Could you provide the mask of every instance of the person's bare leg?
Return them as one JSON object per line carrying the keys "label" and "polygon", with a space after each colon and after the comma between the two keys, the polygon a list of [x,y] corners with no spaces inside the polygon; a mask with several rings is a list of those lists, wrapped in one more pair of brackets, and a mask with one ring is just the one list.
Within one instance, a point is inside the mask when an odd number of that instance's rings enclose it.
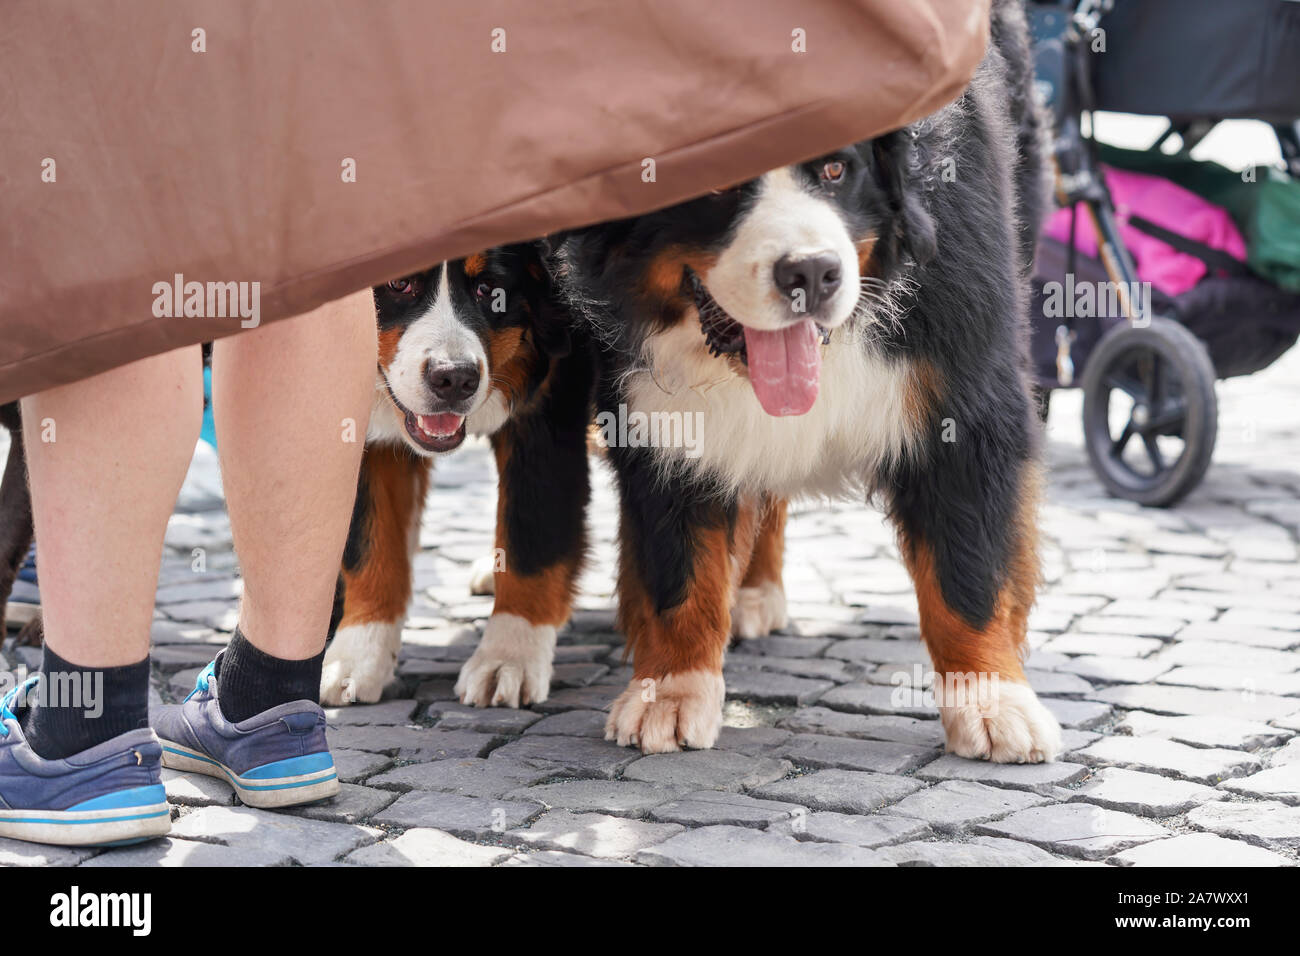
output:
{"label": "person's bare leg", "polygon": [[202,366],[197,345],[131,363],[79,382],[51,389],[22,400],[22,412],[35,530],[39,548],[41,601],[45,644],[63,658],[85,667],[108,667],[138,662],[147,655],[164,533],[198,437],[202,416]]}
{"label": "person's bare leg", "polygon": [[[81,381],[25,398],[22,413],[39,560],[45,646],[37,695],[20,703],[25,741],[39,757],[54,761],[81,752],[147,726],[150,629],[165,529],[197,440],[202,414],[202,372],[198,347],[188,347],[139,361]],[[145,833],[166,831],[165,812],[153,807]],[[19,821],[13,834],[29,838]]]}
{"label": "person's bare leg", "polygon": [[216,342],[213,360],[213,402],[227,506],[244,583],[239,630],[257,649],[276,658],[297,662],[322,653],[353,504],[373,391],[377,354],[377,335],[372,293],[367,289],[306,314]]}

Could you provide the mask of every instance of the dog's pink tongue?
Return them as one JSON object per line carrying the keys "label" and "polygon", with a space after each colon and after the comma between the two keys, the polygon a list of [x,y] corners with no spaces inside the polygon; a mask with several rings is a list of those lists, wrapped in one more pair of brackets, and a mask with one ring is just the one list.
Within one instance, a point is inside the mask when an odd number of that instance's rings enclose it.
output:
{"label": "dog's pink tongue", "polygon": [[767,413],[774,416],[802,415],[812,408],[818,393],[821,363],[820,337],[813,320],[805,320],[777,331],[764,331],[744,327],[750,381],[758,400]]}
{"label": "dog's pink tongue", "polygon": [[445,413],[433,415],[422,415],[418,417],[419,427],[425,432],[434,436],[447,437],[455,434],[461,426],[462,416]]}

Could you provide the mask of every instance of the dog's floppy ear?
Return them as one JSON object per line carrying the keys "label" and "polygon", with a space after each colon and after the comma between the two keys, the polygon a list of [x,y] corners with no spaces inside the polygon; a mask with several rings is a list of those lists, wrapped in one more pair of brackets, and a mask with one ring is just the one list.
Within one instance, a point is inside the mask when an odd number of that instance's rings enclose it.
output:
{"label": "dog's floppy ear", "polygon": [[559,358],[568,354],[571,349],[569,313],[563,302],[548,265],[549,251],[546,239],[514,245],[511,250],[523,263],[525,275],[524,282],[525,297],[532,322],[535,339],[540,350],[550,357]]}
{"label": "dog's floppy ear", "polygon": [[922,265],[931,260],[937,251],[936,224],[923,203],[919,160],[913,138],[905,128],[873,140],[874,156],[881,186],[885,191],[890,209],[890,221],[885,225],[879,238],[880,252],[877,262],[885,274],[893,273],[907,257]]}

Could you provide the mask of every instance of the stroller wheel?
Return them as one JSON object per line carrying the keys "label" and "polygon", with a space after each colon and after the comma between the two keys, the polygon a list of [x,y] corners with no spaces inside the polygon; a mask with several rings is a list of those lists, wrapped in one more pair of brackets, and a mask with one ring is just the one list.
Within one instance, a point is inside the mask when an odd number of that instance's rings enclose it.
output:
{"label": "stroller wheel", "polygon": [[1214,367],[1202,342],[1182,325],[1170,319],[1153,317],[1145,328],[1122,323],[1106,333],[1089,357],[1083,374],[1085,443],[1092,467],[1111,494],[1149,506],[1169,506],[1184,498],[1202,479],[1211,459],[1217,433],[1217,404]]}

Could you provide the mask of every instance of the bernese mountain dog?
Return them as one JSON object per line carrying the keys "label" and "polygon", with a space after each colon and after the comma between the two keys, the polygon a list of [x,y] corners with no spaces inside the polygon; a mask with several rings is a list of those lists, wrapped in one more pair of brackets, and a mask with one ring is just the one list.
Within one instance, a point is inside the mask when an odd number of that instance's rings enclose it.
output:
{"label": "bernese mountain dog", "polygon": [[491,249],[374,287],[380,345],[376,388],[348,539],[344,553],[332,638],[325,655],[321,697],[325,704],[377,701],[393,677],[412,586],[412,560],[434,459],[459,447],[469,434],[490,436],[499,474],[496,552],[486,571],[478,567],[478,590],[495,592],[495,604],[479,646],[464,666],[456,689],[465,703],[517,707],[547,699],[557,628],[567,620],[585,549],[585,511],[588,500],[587,435],[594,390],[594,356],[557,301],[536,243]]}
{"label": "bernese mountain dog", "polygon": [[634,661],[634,676],[607,716],[606,737],[651,753],[712,746],[719,735],[724,695],[723,659],[732,631],[763,633],[784,623],[780,542],[787,501],[798,496],[865,495],[881,503],[897,528],[900,552],[915,584],[922,635],[934,666],[933,690],[951,752],[1001,762],[1050,761],[1061,749],[1059,725],[1028,685],[1022,663],[1028,615],[1036,590],[1037,432],[1026,379],[1026,272],[1046,192],[1024,15],[1015,0],[997,0],[990,47],[966,92],[948,107],[908,127],[649,215],[587,228],[563,237],[553,266],[569,300],[599,348],[598,416],[698,415],[702,433],[694,449],[629,441],[609,448],[621,495],[620,618]]}

